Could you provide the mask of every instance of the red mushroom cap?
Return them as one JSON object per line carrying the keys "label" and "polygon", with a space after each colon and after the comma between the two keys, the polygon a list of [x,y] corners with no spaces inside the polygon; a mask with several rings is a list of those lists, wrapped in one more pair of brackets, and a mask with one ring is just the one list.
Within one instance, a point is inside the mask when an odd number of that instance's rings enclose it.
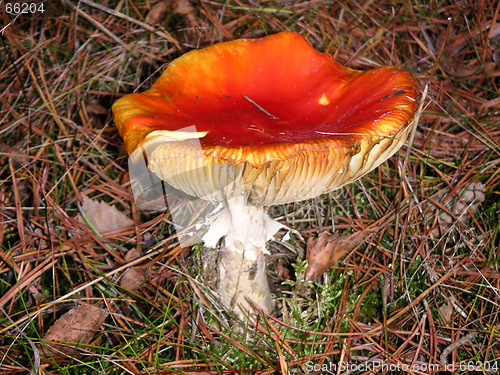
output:
{"label": "red mushroom cap", "polygon": [[[156,173],[167,180],[171,172],[162,172],[169,159],[186,160],[182,169],[220,163],[231,163],[241,168],[246,189],[254,203],[274,204],[303,199],[334,189],[358,178],[370,171],[399,149],[405,140],[418,106],[419,93],[416,81],[409,73],[387,66],[364,72],[346,68],[327,55],[314,50],[301,35],[290,32],[281,33],[259,39],[239,40],[217,44],[204,49],[192,51],[173,61],[153,86],[144,93],[126,95],[113,105],[114,120],[130,154],[154,131],[175,131],[193,126],[204,135],[199,138],[203,156],[192,152],[181,142],[172,142],[156,152],[149,165]],[[299,196],[275,191],[286,179],[302,191]],[[190,194],[202,196],[203,192],[190,186]],[[183,189],[183,184],[169,180],[175,186]],[[270,193],[268,183],[276,187]],[[322,182],[320,186],[308,186]]]}

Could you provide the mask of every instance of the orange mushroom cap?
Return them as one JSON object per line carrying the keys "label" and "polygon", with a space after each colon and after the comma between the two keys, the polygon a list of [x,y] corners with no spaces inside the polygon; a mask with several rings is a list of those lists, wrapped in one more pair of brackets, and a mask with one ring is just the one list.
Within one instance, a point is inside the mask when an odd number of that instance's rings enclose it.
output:
{"label": "orange mushroom cap", "polygon": [[[229,164],[239,166],[250,202],[258,204],[276,204],[304,199],[335,189],[364,175],[384,161],[400,148],[406,139],[418,106],[419,91],[415,79],[407,72],[386,66],[367,71],[359,71],[347,68],[338,63],[329,55],[316,51],[298,33],[282,32],[259,39],[244,39],[221,43],[188,53],[173,61],[148,91],[124,96],[113,104],[114,120],[128,152],[132,153],[150,136],[162,131],[174,132],[192,126],[200,133],[201,155],[182,142],[170,142],[164,146],[158,146],[149,162],[149,167],[172,185],[201,198],[213,187],[213,176]],[[199,170],[196,179],[211,179],[209,188],[194,185],[169,179],[174,170],[190,170],[209,165],[213,165],[204,178]],[[284,182],[288,185],[283,191]]]}

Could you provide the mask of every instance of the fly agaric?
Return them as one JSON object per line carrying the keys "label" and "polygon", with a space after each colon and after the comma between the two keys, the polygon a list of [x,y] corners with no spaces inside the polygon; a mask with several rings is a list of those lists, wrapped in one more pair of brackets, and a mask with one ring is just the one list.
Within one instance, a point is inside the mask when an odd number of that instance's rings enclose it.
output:
{"label": "fly agaric", "polygon": [[308,199],[332,191],[365,175],[395,153],[404,143],[411,129],[418,105],[419,92],[415,79],[407,72],[386,66],[367,71],[358,71],[344,67],[331,57],[312,48],[301,35],[291,32],[283,32],[259,39],[244,39],[221,43],[202,49],[189,52],[170,63],[164,72],[148,91],[124,96],[112,105],[114,120],[128,152],[133,158],[147,155],[148,169],[172,186],[198,198],[225,202],[225,208],[206,219],[208,229],[203,238],[206,247],[215,247],[220,238],[224,238],[218,266],[219,280],[218,291],[223,302],[240,315],[252,310],[251,300],[268,313],[273,307],[265,270],[266,243],[282,226],[267,215],[264,207]]}

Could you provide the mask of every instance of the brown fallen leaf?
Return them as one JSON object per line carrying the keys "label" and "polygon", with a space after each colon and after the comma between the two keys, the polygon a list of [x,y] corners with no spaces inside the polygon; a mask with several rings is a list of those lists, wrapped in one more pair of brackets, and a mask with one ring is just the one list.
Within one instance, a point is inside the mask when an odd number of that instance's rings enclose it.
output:
{"label": "brown fallen leaf", "polygon": [[153,6],[147,15],[145,20],[146,22],[147,23],[151,25],[160,24],[166,16],[169,8],[169,1],[161,1]]}
{"label": "brown fallen leaf", "polygon": [[373,233],[373,229],[366,229],[350,235],[340,236],[336,233],[332,234],[326,231],[321,232],[317,238],[309,238],[307,242],[307,259],[308,267],[305,272],[305,281],[314,281],[343,257],[352,251]]}
{"label": "brown fallen leaf", "polygon": [[91,99],[87,104],[86,102],[86,108],[89,113],[95,115],[104,115],[108,113],[108,109],[107,109],[101,105],[100,105],[99,101],[95,99]]}
{"label": "brown fallen leaf", "polygon": [[166,18],[169,11],[180,16],[185,17],[187,26],[191,27],[195,27],[197,25],[194,6],[193,7],[188,0],[163,0],[153,6],[149,12],[146,17],[146,23],[153,25],[159,25]]}
{"label": "brown fallen leaf", "polygon": [[285,280],[290,280],[292,277],[290,271],[285,264],[285,261],[281,258],[280,257],[277,261],[275,268],[276,273],[280,279]]}
{"label": "brown fallen leaf", "polygon": [[120,286],[133,292],[140,288],[144,283],[145,279],[145,275],[143,270],[135,268],[128,268],[123,274],[120,279]]}
{"label": "brown fallen leaf", "polygon": [[438,308],[438,312],[444,324],[449,324],[452,320],[454,311],[454,307],[453,302],[451,298],[447,298],[445,302],[441,304]]}
{"label": "brown fallen leaf", "polygon": [[[134,267],[126,270],[122,275],[120,279],[120,286],[131,291],[135,291],[145,284],[145,275],[147,271],[143,268],[139,267]],[[141,257],[142,253],[138,248],[132,248],[125,254],[124,259],[125,262],[128,263],[132,261]]]}
{"label": "brown fallen leaf", "polygon": [[126,252],[126,253],[124,257],[124,261],[127,263],[128,263],[140,257],[141,257],[142,253],[139,249],[135,248],[133,248]]}
{"label": "brown fallen leaf", "polygon": [[45,341],[41,343],[41,351],[44,356],[49,357],[59,358],[67,356],[73,356],[78,353],[78,348],[84,346],[89,343],[96,332],[103,323],[108,314],[106,310],[93,306],[77,306],[63,315],[49,328],[44,337]]}
{"label": "brown fallen leaf", "polygon": [[15,167],[16,166],[22,166],[26,164],[30,161],[26,154],[17,148],[15,147],[10,146],[3,142],[0,142],[0,157],[2,157],[6,156],[11,160]]}
{"label": "brown fallen leaf", "polygon": [[[83,195],[83,201],[81,205],[81,209],[90,223],[102,234],[108,232],[123,230],[130,227],[135,223],[129,217],[114,207],[106,203],[93,200]],[[81,222],[85,222],[79,214],[78,219]]]}
{"label": "brown fallen leaf", "polygon": [[190,1],[186,0],[171,0],[173,11],[175,13],[182,16],[185,16],[187,20],[187,24],[192,27],[196,26],[197,22],[196,23],[195,11],[194,7],[191,5]]}

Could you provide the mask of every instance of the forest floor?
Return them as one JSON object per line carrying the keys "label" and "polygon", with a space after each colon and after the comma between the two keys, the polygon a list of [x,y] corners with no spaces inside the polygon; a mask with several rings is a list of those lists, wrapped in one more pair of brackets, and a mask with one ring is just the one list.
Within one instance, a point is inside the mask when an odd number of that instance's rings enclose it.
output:
{"label": "forest floor", "polygon": [[[196,0],[141,1],[37,0],[31,3],[0,1],[0,373],[67,374],[204,374],[383,373],[435,374],[440,371],[489,373],[498,368],[500,355],[500,127],[500,3],[493,1],[290,1]],[[217,300],[212,279],[202,270],[212,263],[202,246],[180,247],[169,210],[153,213],[138,209],[131,189],[125,147],[112,121],[111,104],[124,95],[149,88],[169,62],[191,50],[238,38],[258,38],[285,30],[301,33],[315,49],[329,54],[347,67],[366,71],[387,64],[412,72],[422,91],[428,84],[428,91],[414,137],[394,156],[359,181],[314,199],[268,209],[271,215],[300,233],[287,241],[271,241],[268,262],[269,281],[278,306],[274,313],[249,322],[243,330],[234,328],[234,318]],[[325,230],[343,235],[360,232],[369,227],[370,235],[314,282],[304,282],[307,240]]]}

